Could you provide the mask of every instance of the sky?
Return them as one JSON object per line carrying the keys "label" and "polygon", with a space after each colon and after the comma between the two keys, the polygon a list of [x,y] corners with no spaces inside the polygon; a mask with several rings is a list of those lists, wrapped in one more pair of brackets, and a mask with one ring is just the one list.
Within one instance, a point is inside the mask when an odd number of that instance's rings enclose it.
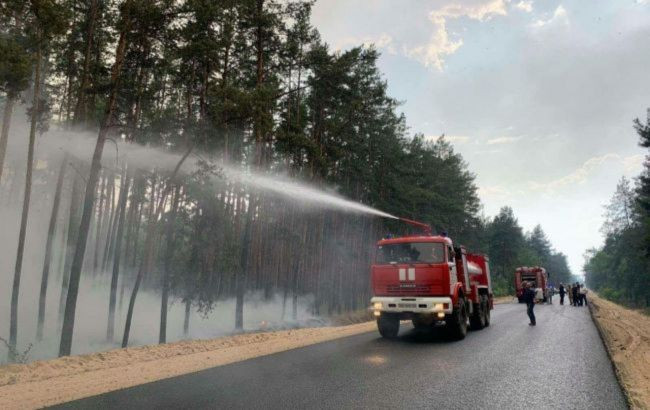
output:
{"label": "sky", "polygon": [[434,138],[443,134],[463,156],[474,174],[486,216],[494,216],[502,206],[511,206],[526,231],[540,223],[556,250],[566,254],[573,272],[581,275],[584,250],[602,244],[603,207],[610,199],[620,177],[636,177],[642,169],[644,150],[637,146],[638,136],[632,127],[634,118],[645,120],[650,102],[650,0],[562,0],[318,0],[313,9],[313,23],[333,50],[344,50],[362,44],[373,45],[383,53],[378,64],[389,86],[389,95],[401,101],[410,131]]}

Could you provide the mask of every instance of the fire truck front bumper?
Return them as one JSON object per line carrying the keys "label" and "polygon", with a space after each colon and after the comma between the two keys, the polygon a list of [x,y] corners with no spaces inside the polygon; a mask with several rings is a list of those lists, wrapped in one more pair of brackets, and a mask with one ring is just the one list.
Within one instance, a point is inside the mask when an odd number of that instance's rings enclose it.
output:
{"label": "fire truck front bumper", "polygon": [[453,309],[452,299],[449,297],[390,297],[376,296],[371,298],[371,306],[369,309],[373,312],[375,316],[380,316],[381,312],[394,313],[399,313],[406,312],[418,314],[437,314],[441,316],[452,313]]}

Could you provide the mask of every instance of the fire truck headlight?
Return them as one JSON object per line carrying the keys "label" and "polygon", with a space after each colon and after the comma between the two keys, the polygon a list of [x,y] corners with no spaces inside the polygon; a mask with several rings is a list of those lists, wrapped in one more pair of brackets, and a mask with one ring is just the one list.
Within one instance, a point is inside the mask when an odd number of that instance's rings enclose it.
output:
{"label": "fire truck headlight", "polygon": [[440,312],[444,310],[444,307],[442,303],[438,303],[434,305],[434,311]]}
{"label": "fire truck headlight", "polygon": [[374,309],[377,310],[381,310],[383,306],[381,302],[375,302],[373,306]]}
{"label": "fire truck headlight", "polygon": [[438,314],[437,312],[437,316],[439,319],[443,319],[445,317],[445,313],[443,312],[439,312]]}

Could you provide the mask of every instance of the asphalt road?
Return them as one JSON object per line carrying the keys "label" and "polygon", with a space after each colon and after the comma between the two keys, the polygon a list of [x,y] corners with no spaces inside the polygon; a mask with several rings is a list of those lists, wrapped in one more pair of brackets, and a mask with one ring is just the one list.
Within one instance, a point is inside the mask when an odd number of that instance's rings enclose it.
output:
{"label": "asphalt road", "polygon": [[554,305],[536,306],[538,326],[528,327],[524,305],[515,304],[497,305],[492,315],[492,326],[480,331],[470,332],[464,341],[450,343],[433,333],[417,333],[409,326],[404,326],[397,340],[383,340],[376,331],[232,364],[64,404],[60,408],[78,409],[135,408],[208,408],[231,409],[341,408],[512,409],[518,408],[591,409],[626,409],[626,403],[600,338],[586,308]]}

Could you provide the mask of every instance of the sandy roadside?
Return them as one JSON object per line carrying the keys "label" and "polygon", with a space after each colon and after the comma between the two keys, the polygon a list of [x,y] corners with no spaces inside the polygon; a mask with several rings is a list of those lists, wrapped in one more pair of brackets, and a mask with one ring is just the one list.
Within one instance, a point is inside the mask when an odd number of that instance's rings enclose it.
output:
{"label": "sandy roadside", "polygon": [[502,296],[498,297],[494,297],[494,304],[514,303],[516,299],[514,296]]}
{"label": "sandy roadside", "polygon": [[650,317],[634,310],[628,309],[599,297],[592,292],[589,296],[592,315],[600,330],[612,360],[615,366],[618,377],[627,394],[632,409],[639,409],[650,410]]}
{"label": "sandy roadside", "polygon": [[[336,339],[376,330],[374,320],[350,325],[299,329],[262,333],[243,334],[208,340],[198,340],[114,350],[110,351],[0,367],[0,409],[22,409],[37,408],[91,396],[214,367]],[[367,312],[358,312],[338,319],[347,323],[370,317]],[[495,304],[512,302],[512,297],[495,298]]]}
{"label": "sandy roadside", "polygon": [[0,366],[0,409],[20,409],[39,408],[192,372],[331,340],[375,330],[376,326],[373,321],[347,326],[312,328],[263,333],[244,334],[209,340],[199,340],[115,350],[87,355],[67,357],[21,365]]}

